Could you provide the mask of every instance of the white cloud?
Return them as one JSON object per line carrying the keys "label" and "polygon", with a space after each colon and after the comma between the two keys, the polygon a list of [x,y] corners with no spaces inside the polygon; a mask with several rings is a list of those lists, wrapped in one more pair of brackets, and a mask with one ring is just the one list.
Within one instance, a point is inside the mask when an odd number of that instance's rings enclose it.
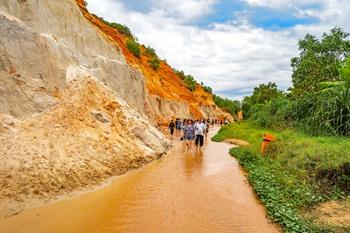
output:
{"label": "white cloud", "polygon": [[211,13],[214,0],[189,0],[185,1],[165,0],[158,1],[152,0],[147,0],[153,4],[149,11],[144,12],[132,10],[124,6],[121,1],[107,0],[88,0],[88,7],[90,11],[111,21],[119,22],[128,25],[142,43],[154,47],[159,55],[164,58],[173,66],[195,76],[197,80],[213,87],[214,92],[226,93],[227,98],[242,95],[233,93],[227,93],[230,90],[239,90],[243,93],[261,83],[271,81],[275,82],[281,87],[285,89],[289,86],[291,73],[290,64],[290,59],[298,54],[297,47],[298,40],[308,32],[313,34],[320,35],[334,26],[341,26],[349,32],[349,12],[346,12],[346,0],[302,1],[307,3],[322,2],[322,7],[318,9],[305,9],[295,0],[246,0],[249,4],[268,7],[292,7],[300,10],[296,11],[302,16],[311,16],[319,18],[319,23],[311,25],[299,25],[287,30],[277,31],[271,31],[253,27],[246,19],[218,24],[214,24],[207,28],[199,27],[189,23],[194,20],[206,14]]}
{"label": "white cloud", "polygon": [[249,5],[254,6],[264,7],[277,8],[285,8],[297,6],[303,6],[311,4],[317,4],[325,1],[320,0],[301,0],[303,1],[297,0],[245,0]]}
{"label": "white cloud", "polygon": [[176,18],[183,21],[186,21],[198,18],[210,13],[213,5],[217,0],[183,0],[179,1],[169,0],[161,0],[159,1],[155,1],[155,6],[168,12],[168,16]]}

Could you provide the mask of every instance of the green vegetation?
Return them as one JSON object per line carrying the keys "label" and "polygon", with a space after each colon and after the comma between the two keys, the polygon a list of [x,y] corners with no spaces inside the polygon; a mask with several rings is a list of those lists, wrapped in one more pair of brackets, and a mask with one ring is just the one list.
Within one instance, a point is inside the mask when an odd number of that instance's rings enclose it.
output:
{"label": "green vegetation", "polygon": [[193,76],[192,75],[188,75],[183,72],[185,71],[181,71],[174,69],[173,70],[177,76],[181,78],[182,79],[184,84],[190,91],[194,91],[196,88],[197,83]]}
{"label": "green vegetation", "polygon": [[[266,206],[269,216],[280,224],[286,232],[300,233],[303,232],[313,233],[348,232],[350,229],[336,229],[325,226],[318,226],[312,223],[312,221],[304,218],[300,213],[300,211],[322,201],[333,199],[341,198],[350,193],[350,151],[346,148],[350,148],[350,142],[347,138],[335,137],[311,137],[307,135],[291,129],[280,132],[266,129],[249,122],[239,122],[222,128],[217,135],[213,136],[213,141],[222,141],[227,138],[233,138],[242,139],[248,141],[251,145],[246,147],[232,148],[229,152],[238,159],[240,163],[249,173],[249,180],[261,200]],[[260,143],[265,132],[271,133],[278,139],[269,145],[266,156],[265,157],[260,154]]]}
{"label": "green vegetation", "polygon": [[319,91],[323,88],[318,83],[325,82],[332,82],[340,80],[339,69],[344,58],[348,56],[350,52],[350,41],[346,38],[350,35],[339,28],[333,28],[329,34],[324,33],[322,39],[318,40],[316,37],[309,34],[299,41],[299,47],[300,53],[299,57],[292,58],[291,63],[293,70],[292,78],[293,86],[292,91],[294,95],[300,96],[306,93],[314,93]]}
{"label": "green vegetation", "polygon": [[187,75],[183,72],[185,71],[181,71],[179,70],[173,69],[174,73],[183,80],[185,79]]}
{"label": "green vegetation", "polygon": [[112,22],[113,23],[109,23],[108,25],[116,29],[121,33],[131,38],[135,38],[134,37],[129,28],[126,26],[118,23]]}
{"label": "green vegetation", "polygon": [[228,98],[223,98],[214,94],[213,97],[213,99],[216,105],[224,109],[230,113],[231,113],[232,117],[233,115],[234,117],[241,108],[241,104],[240,101],[227,99]]}
{"label": "green vegetation", "polygon": [[160,61],[158,57],[155,56],[153,57],[149,60],[149,63],[153,70],[158,70],[160,66]]}
{"label": "green vegetation", "polygon": [[94,16],[100,19],[104,24],[113,28],[117,30],[121,33],[135,40],[135,38],[133,34],[132,34],[130,29],[125,25],[114,22],[110,22],[106,20],[102,17],[100,17],[94,14],[91,14]]}
{"label": "green vegetation", "polygon": [[131,53],[133,53],[133,55],[139,58],[141,55],[141,51],[139,43],[132,39],[128,39],[126,43],[126,46]]}
{"label": "green vegetation", "polygon": [[149,57],[150,57],[148,61],[148,62],[152,68],[153,70],[157,71],[159,69],[161,61],[160,60],[157,54],[156,53],[155,49],[151,48],[153,47],[148,46],[146,47],[145,48],[145,54]]}
{"label": "green vegetation", "polygon": [[209,86],[207,86],[202,82],[200,83],[204,90],[206,92],[210,94],[213,94],[212,88]]}
{"label": "green vegetation", "polygon": [[148,45],[145,49],[147,55],[151,57],[158,57],[156,53],[155,49],[149,46]]}
{"label": "green vegetation", "polygon": [[204,91],[208,93],[212,94],[212,88],[208,86],[203,86]]}
{"label": "green vegetation", "polygon": [[250,119],[261,126],[276,129],[280,129],[293,127],[312,135],[335,135],[350,136],[350,40],[347,39],[349,34],[338,28],[333,28],[329,34],[324,34],[321,40],[316,39],[316,37],[309,35],[299,41],[299,47],[300,53],[299,57],[292,58],[291,63],[293,70],[292,78],[293,86],[285,93],[277,89],[277,85],[273,83],[263,84],[255,88],[252,96],[245,97],[242,103],[242,107],[246,118]]}
{"label": "green vegetation", "polygon": [[242,107],[244,112],[246,113],[246,117],[249,117],[249,111],[254,105],[263,104],[275,98],[283,96],[282,91],[281,91],[277,89],[277,87],[276,83],[272,83],[270,82],[267,84],[261,84],[257,87],[255,87],[252,95],[250,96],[245,97],[242,103]]}
{"label": "green vegetation", "polygon": [[185,85],[189,90],[194,91],[196,88],[196,84],[197,84],[194,78],[192,77],[194,76],[188,75],[183,79],[185,80],[183,80]]}

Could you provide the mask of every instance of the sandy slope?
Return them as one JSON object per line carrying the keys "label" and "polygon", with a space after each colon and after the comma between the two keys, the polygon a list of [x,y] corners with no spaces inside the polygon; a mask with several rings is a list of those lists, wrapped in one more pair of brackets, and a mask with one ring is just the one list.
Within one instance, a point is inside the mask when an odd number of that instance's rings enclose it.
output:
{"label": "sandy slope", "polygon": [[[3,114],[0,119],[0,207],[2,216],[10,215],[20,210],[28,205],[28,200],[41,199],[49,200],[56,196],[81,188],[87,187],[100,183],[109,177],[125,173],[128,169],[138,167],[158,157],[168,149],[168,143],[161,133],[149,123],[147,119],[129,107],[122,99],[115,97],[115,93],[101,84],[96,79],[86,76],[82,76],[70,83],[67,89],[62,95],[57,106],[26,120],[20,121]],[[40,201],[33,204],[40,204]]]}

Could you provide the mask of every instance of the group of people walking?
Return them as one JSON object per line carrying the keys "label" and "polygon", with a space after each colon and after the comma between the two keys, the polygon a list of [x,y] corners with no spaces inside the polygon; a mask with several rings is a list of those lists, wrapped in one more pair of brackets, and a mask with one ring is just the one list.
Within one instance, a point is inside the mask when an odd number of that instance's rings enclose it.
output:
{"label": "group of people walking", "polygon": [[204,137],[207,135],[211,121],[209,120],[198,120],[186,119],[182,121],[180,119],[176,119],[176,121],[172,120],[171,121],[169,125],[169,127],[171,135],[173,135],[175,130],[176,130],[177,137],[178,136],[182,135],[180,139],[184,141],[187,149],[190,150],[193,146],[194,143],[196,148],[201,149],[204,144]]}

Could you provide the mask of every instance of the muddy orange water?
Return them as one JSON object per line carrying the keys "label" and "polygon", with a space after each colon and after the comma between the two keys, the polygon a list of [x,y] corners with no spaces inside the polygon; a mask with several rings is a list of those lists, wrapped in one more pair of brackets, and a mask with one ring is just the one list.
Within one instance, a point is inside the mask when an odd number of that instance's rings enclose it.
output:
{"label": "muddy orange water", "polygon": [[0,221],[0,233],[7,233],[81,233],[110,233],[114,232],[151,233],[174,233],[210,233],[226,232],[241,233],[266,233],[279,232],[278,228],[266,218],[264,208],[257,200],[236,160],[229,155],[228,151],[231,145],[213,142],[207,139],[202,152],[186,152],[176,136],[171,140],[174,147],[170,152],[159,160],[118,178],[108,187],[68,200],[47,206],[25,211],[15,216]]}

